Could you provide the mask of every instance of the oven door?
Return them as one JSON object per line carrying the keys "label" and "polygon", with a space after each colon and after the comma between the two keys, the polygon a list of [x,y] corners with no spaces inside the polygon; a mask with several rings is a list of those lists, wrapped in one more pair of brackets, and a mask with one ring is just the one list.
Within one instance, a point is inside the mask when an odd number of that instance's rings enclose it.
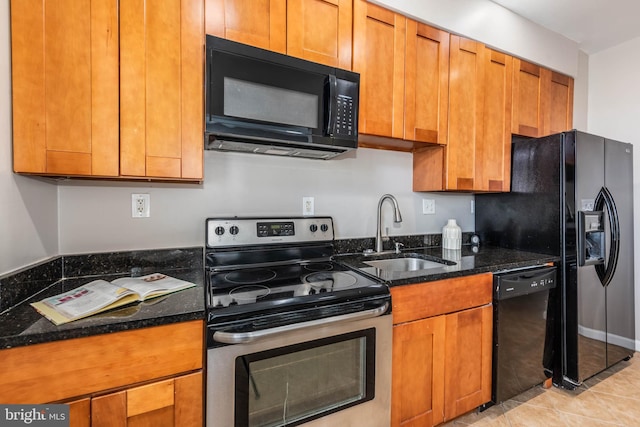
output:
{"label": "oven door", "polygon": [[301,329],[276,335],[249,343],[209,348],[207,358],[206,418],[208,427],[247,426],[251,427],[282,426],[351,426],[388,427],[390,419],[392,315],[383,315],[379,317]]}

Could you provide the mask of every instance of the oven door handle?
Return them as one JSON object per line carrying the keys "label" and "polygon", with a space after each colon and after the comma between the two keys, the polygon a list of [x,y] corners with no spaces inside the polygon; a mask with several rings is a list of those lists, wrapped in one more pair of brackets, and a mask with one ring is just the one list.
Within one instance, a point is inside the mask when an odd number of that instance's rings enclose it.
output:
{"label": "oven door handle", "polygon": [[235,332],[215,331],[212,338],[217,342],[228,344],[238,344],[251,343],[260,340],[273,337],[284,333],[322,326],[332,325],[377,317],[383,315],[387,310],[389,306],[389,302],[385,302],[382,306],[372,309],[348,314],[310,321],[281,326],[273,328],[248,332]]}

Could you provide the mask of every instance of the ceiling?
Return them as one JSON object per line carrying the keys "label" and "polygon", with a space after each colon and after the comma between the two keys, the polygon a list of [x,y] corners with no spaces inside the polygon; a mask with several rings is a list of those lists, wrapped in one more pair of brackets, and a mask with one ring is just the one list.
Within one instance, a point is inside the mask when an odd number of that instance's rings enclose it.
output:
{"label": "ceiling", "polygon": [[590,54],[610,48],[623,42],[640,36],[640,1],[636,0],[491,0],[517,14],[566,37],[578,43],[578,48]]}

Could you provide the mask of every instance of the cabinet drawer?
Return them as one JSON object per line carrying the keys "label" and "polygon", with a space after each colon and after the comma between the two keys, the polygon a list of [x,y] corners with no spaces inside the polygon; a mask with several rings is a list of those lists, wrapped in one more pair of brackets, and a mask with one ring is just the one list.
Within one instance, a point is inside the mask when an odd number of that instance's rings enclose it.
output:
{"label": "cabinet drawer", "polygon": [[0,403],[41,403],[57,401],[194,370],[201,369],[203,364],[203,321],[193,321],[174,324],[34,345],[2,350],[1,355],[3,374],[0,378]]}
{"label": "cabinet drawer", "polygon": [[487,304],[492,302],[492,273],[486,273],[475,275],[395,287],[391,288],[394,324],[402,323],[410,321],[458,311]]}

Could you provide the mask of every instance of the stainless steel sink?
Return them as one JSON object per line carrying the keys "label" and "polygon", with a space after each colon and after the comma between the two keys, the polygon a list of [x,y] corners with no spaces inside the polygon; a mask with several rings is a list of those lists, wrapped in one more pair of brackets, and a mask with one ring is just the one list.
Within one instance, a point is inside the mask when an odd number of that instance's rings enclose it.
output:
{"label": "stainless steel sink", "polygon": [[447,266],[447,264],[414,257],[404,257],[400,258],[396,258],[379,260],[366,261],[363,263],[381,270],[394,271],[411,271],[426,270],[434,268],[438,268]]}

